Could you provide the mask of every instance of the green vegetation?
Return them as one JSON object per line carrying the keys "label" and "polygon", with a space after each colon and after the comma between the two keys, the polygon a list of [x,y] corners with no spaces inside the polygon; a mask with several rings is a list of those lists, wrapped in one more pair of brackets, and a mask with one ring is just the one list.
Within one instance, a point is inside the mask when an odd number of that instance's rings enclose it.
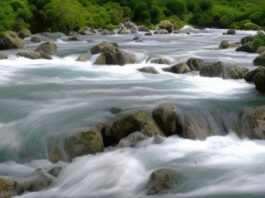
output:
{"label": "green vegetation", "polygon": [[265,28],[265,0],[171,0],[144,0],[146,1],[138,0],[0,0],[0,32],[7,30],[12,30],[16,31],[23,28],[30,28],[33,32],[48,31],[60,31],[67,32],[71,30],[78,31],[87,26],[94,28],[104,28],[111,29],[115,28],[123,21],[131,20],[137,23],[152,27],[163,20],[169,20],[176,28],[180,28],[185,24],[191,24],[200,27],[207,27],[228,28],[261,30]]}

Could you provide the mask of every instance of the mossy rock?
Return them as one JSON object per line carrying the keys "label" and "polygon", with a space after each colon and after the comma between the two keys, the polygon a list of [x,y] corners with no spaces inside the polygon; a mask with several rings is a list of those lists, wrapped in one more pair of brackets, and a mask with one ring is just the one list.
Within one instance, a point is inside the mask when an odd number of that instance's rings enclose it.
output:
{"label": "mossy rock", "polygon": [[117,143],[122,139],[134,132],[140,131],[146,135],[148,136],[152,136],[159,135],[164,136],[164,135],[160,130],[153,118],[149,116],[145,113],[141,111],[127,115],[123,116],[117,120],[113,123],[110,129],[111,136],[112,136],[114,141]]}
{"label": "mossy rock", "polygon": [[119,47],[117,43],[113,43],[105,41],[102,42],[92,47],[90,51],[92,55],[102,53],[106,51],[113,51],[117,48]]}
{"label": "mossy rock", "polygon": [[168,31],[170,33],[173,31],[174,27],[174,26],[170,20],[164,20],[160,22],[158,26],[160,30],[161,29],[164,29]]}
{"label": "mossy rock", "polygon": [[163,68],[164,71],[178,74],[182,74],[187,73],[191,71],[190,67],[185,63],[180,63],[175,65],[174,65],[168,68]]}
{"label": "mossy rock", "polygon": [[0,197],[6,198],[10,198],[14,196],[16,193],[16,182],[5,178],[0,177]]}
{"label": "mossy rock", "polygon": [[254,40],[254,36],[246,36],[242,38],[241,41],[242,46],[243,45],[249,42],[252,42]]}
{"label": "mossy rock", "polygon": [[259,55],[259,56],[255,58],[253,64],[257,66],[265,66],[265,52],[263,52],[263,53]]}
{"label": "mossy rock", "polygon": [[264,51],[265,53],[265,46],[261,46],[257,49],[257,53],[262,54]]}
{"label": "mossy rock", "polygon": [[8,31],[4,33],[0,38],[0,50],[14,49],[23,48],[24,48],[24,41],[18,37],[17,33],[10,31]]}
{"label": "mossy rock", "polygon": [[35,51],[38,52],[43,52],[49,55],[55,55],[57,51],[57,46],[54,42],[48,41],[50,42],[45,42],[39,45]]}
{"label": "mossy rock", "polygon": [[205,64],[203,60],[199,58],[190,58],[189,60],[188,58],[187,64],[192,70],[199,71],[203,68]]}
{"label": "mossy rock", "polygon": [[157,70],[153,67],[146,67],[138,69],[138,71],[145,73],[156,74],[158,74]]}
{"label": "mossy rock", "polygon": [[19,38],[23,39],[31,36],[32,35],[30,30],[28,29],[23,29],[21,30],[17,33]]}
{"label": "mossy rock", "polygon": [[256,51],[254,47],[252,42],[248,42],[244,44],[236,49],[236,51],[246,52],[251,53],[255,53]]}

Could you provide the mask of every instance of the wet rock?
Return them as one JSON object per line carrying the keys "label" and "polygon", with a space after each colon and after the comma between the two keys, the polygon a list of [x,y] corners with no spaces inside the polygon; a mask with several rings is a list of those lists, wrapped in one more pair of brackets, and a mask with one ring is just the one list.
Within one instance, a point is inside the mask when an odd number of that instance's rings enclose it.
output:
{"label": "wet rock", "polygon": [[17,55],[18,56],[27,58],[32,59],[42,59],[42,55],[38,52],[34,51],[26,51],[22,52],[18,52]]}
{"label": "wet rock", "polygon": [[170,136],[176,134],[181,134],[182,132],[182,127],[180,121],[180,119],[176,112],[176,110],[174,106],[170,104],[161,104],[153,110],[153,116],[155,120],[158,125],[162,130],[166,136]]}
{"label": "wet rock", "polygon": [[0,50],[15,49],[20,48],[24,48],[24,41],[18,37],[17,33],[10,31],[5,32],[1,37],[0,35]]}
{"label": "wet rock", "polygon": [[89,154],[93,154],[104,151],[104,147],[103,140],[101,132],[104,127],[105,126],[100,124],[96,126],[85,130],[83,130],[76,134],[72,136],[65,139],[64,143],[65,151],[67,155],[69,160],[71,160],[76,157]]}
{"label": "wet rock", "polygon": [[220,49],[225,49],[229,48],[230,44],[229,46],[229,41],[228,40],[224,40],[220,43],[219,48]]}
{"label": "wet rock", "polygon": [[5,178],[0,177],[0,196],[4,198],[9,198],[13,197],[16,193],[16,182]]}
{"label": "wet rock", "polygon": [[146,67],[138,69],[140,72],[154,74],[158,74],[157,70],[153,67]]}
{"label": "wet rock", "polygon": [[191,71],[190,67],[185,63],[180,63],[178,64],[177,64],[168,68],[163,68],[164,71],[178,74],[182,74],[187,73]]}
{"label": "wet rock", "polygon": [[144,36],[152,36],[152,32],[148,32],[144,34],[146,35]]}
{"label": "wet rock", "polygon": [[121,113],[122,109],[115,107],[111,107],[113,108],[110,108],[109,112],[110,110],[110,113],[115,114]]}
{"label": "wet rock", "polygon": [[89,60],[89,57],[85,55],[80,55],[77,59],[76,61],[81,62],[85,62]]}
{"label": "wet rock", "polygon": [[92,47],[90,51],[92,55],[102,53],[106,51],[112,51],[119,47],[117,43],[113,43],[105,41],[102,42]]}
{"label": "wet rock", "polygon": [[132,33],[130,30],[126,29],[119,29],[117,33],[120,34],[128,34]]}
{"label": "wet rock", "polygon": [[229,29],[229,31],[228,29],[226,33],[223,34],[226,35],[235,35],[236,34],[236,30],[234,29]]}
{"label": "wet rock", "polygon": [[150,31],[146,26],[142,25],[138,26],[138,31],[141,32],[149,32]]}
{"label": "wet rock", "polygon": [[56,179],[58,177],[61,172],[63,167],[59,166],[58,167],[54,167],[48,170],[47,173],[55,177]]}
{"label": "wet rock", "polygon": [[102,33],[100,34],[105,35],[115,35],[115,31],[111,30],[104,30],[100,32]]}
{"label": "wet rock", "polygon": [[41,41],[41,39],[40,38],[36,36],[32,36],[30,41],[34,43],[40,43]]}
{"label": "wet rock", "polygon": [[247,137],[253,139],[265,139],[265,106],[257,106],[259,107],[255,107],[247,109],[242,113],[240,118],[241,122],[241,128],[242,128],[239,134],[242,137]]}
{"label": "wet rock", "polygon": [[62,37],[63,37],[67,36],[63,33],[61,32],[44,32],[40,34],[43,36],[49,38],[53,40],[56,40]]}
{"label": "wet rock", "polygon": [[252,42],[254,40],[254,36],[245,36],[247,37],[243,37],[240,42],[241,42],[242,46],[243,45],[247,43]]}
{"label": "wet rock", "polygon": [[124,138],[118,143],[117,147],[121,147],[119,148],[126,147],[135,147],[142,141],[148,138],[149,137],[144,134],[145,133],[139,132],[135,132],[129,135],[125,138]]}
{"label": "wet rock", "polygon": [[72,41],[78,41],[79,40],[78,36],[71,36],[67,38],[69,39],[67,40]]}
{"label": "wet rock", "polygon": [[218,63],[211,64],[203,67],[200,72],[200,75],[206,77],[220,77],[224,79],[242,79],[244,76],[248,71],[248,69],[244,67],[236,66],[225,65],[225,64],[221,62],[216,62]]}
{"label": "wet rock", "polygon": [[257,66],[265,66],[265,52],[263,52],[263,53],[259,55],[259,56],[255,58],[253,64]]}
{"label": "wet rock", "polygon": [[237,48],[236,51],[246,52],[251,53],[255,53],[256,52],[253,46],[253,43],[251,42],[247,42],[249,43],[246,43],[243,45]]}
{"label": "wet rock", "polygon": [[23,29],[21,30],[17,33],[19,38],[23,39],[31,36],[32,35],[30,30],[26,29]]}
{"label": "wet rock", "polygon": [[167,30],[168,33],[171,33],[173,31],[174,27],[172,23],[170,23],[172,22],[168,20],[164,20],[160,22],[158,26],[160,30],[161,29]]}
{"label": "wet rock", "polygon": [[78,37],[79,35],[79,33],[75,31],[70,31],[68,34],[68,36],[73,37]]}
{"label": "wet rock", "polygon": [[138,131],[140,131],[147,136],[152,136],[159,135],[163,136],[163,134],[160,130],[153,118],[149,116],[145,113],[141,111],[127,115],[123,116],[115,121],[112,125],[110,129],[111,136],[113,137],[114,142],[118,142],[132,133]]}
{"label": "wet rock", "polygon": [[129,31],[137,32],[138,30],[138,26],[134,23],[130,21],[126,21],[128,22],[123,22],[125,23],[121,24],[121,28],[124,29],[131,30]]}
{"label": "wet rock", "polygon": [[4,55],[1,55],[0,53],[0,60],[7,59],[8,57]]}
{"label": "wet rock", "polygon": [[136,62],[136,58],[134,54],[129,53],[116,47],[112,47],[114,48],[106,50],[105,51],[101,53],[99,57],[98,57],[94,63],[94,64],[99,65],[118,65],[122,66],[126,64],[133,64]]}
{"label": "wet rock", "polygon": [[203,67],[205,65],[203,60],[199,58],[190,58],[189,60],[188,58],[187,64],[191,69],[196,71],[200,71]]}
{"label": "wet rock", "polygon": [[257,53],[262,54],[264,51],[265,53],[265,46],[261,46],[257,49]]}
{"label": "wet rock", "polygon": [[169,59],[160,57],[152,57],[154,58],[150,57],[152,58],[148,58],[147,62],[150,61],[150,63],[157,64],[162,64],[169,65],[171,63]]}
{"label": "wet rock", "polygon": [[159,29],[155,31],[154,30],[154,34],[168,34],[170,33],[166,30],[164,29]]}
{"label": "wet rock", "polygon": [[264,67],[260,67],[260,68],[254,70],[246,74],[244,78],[245,78],[246,81],[250,82],[254,82],[256,89],[261,92],[265,92],[265,69]]}
{"label": "wet rock", "polygon": [[40,44],[35,51],[38,52],[42,53],[40,52],[42,52],[49,55],[55,55],[57,51],[57,45],[53,42],[45,42],[41,44]]}
{"label": "wet rock", "polygon": [[178,177],[176,171],[168,169],[159,169],[153,172],[152,173],[149,179],[147,186],[147,195],[154,195],[162,193],[174,188],[178,183]]}

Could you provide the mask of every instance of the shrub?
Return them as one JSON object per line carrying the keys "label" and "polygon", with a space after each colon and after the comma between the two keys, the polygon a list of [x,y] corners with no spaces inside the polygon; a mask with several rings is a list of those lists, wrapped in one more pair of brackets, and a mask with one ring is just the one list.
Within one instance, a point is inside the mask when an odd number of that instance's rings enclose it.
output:
{"label": "shrub", "polygon": [[257,50],[260,46],[265,46],[265,34],[261,32],[259,32],[254,38],[253,42],[252,40],[253,44],[253,48],[255,49],[256,52]]}

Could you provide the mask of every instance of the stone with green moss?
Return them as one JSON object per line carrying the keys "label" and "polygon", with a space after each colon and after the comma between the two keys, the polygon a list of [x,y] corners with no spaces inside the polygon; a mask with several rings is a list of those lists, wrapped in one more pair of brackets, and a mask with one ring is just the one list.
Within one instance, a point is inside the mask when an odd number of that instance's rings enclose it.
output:
{"label": "stone with green moss", "polygon": [[18,37],[17,33],[10,31],[8,31],[4,33],[0,38],[0,50],[15,49],[20,48],[24,48],[24,41]]}

